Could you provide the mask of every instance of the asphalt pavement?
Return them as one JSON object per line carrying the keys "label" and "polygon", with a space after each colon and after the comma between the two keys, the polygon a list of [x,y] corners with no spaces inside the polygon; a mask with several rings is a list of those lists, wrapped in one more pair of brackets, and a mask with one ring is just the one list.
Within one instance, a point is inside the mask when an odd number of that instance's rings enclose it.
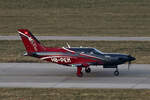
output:
{"label": "asphalt pavement", "polygon": [[82,77],[77,77],[76,74],[76,68],[74,67],[68,67],[60,65],[48,63],[0,63],[0,87],[12,87],[39,88],[121,88],[142,89],[150,89],[150,65],[148,64],[132,64],[130,70],[128,71],[127,65],[123,65],[119,66],[120,76],[117,77],[113,75],[113,73],[115,69],[103,69],[102,66],[91,66],[92,72],[89,74],[84,72],[84,76]]}

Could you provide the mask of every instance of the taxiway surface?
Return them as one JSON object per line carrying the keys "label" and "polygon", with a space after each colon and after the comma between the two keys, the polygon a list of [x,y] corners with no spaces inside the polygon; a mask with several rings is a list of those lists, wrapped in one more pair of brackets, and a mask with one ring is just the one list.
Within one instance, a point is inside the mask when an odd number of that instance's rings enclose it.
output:
{"label": "taxiway surface", "polygon": [[123,65],[119,66],[120,74],[120,76],[116,77],[113,75],[114,69],[102,69],[102,67],[97,66],[91,66],[92,72],[88,74],[84,72],[84,76],[82,78],[78,77],[76,77],[76,68],[59,65],[48,63],[0,63],[0,87],[27,87],[46,88],[130,88],[135,89],[133,88],[139,89],[141,88],[150,89],[150,65],[148,64],[132,64],[130,71],[127,70],[127,65]]}
{"label": "taxiway surface", "polygon": [[[35,36],[40,40],[82,40],[97,41],[150,41],[150,37],[105,37],[91,36],[92,37],[84,36]],[[20,40],[20,37],[18,36],[0,36],[0,40]]]}

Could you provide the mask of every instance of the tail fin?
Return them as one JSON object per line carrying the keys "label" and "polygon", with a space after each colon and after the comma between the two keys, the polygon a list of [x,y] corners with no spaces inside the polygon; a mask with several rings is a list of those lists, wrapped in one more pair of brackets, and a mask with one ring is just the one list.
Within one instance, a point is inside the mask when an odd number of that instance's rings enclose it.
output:
{"label": "tail fin", "polygon": [[27,52],[30,53],[35,52],[39,52],[44,50],[44,49],[43,45],[42,47],[39,41],[35,38],[29,30],[25,29],[18,29],[18,31],[20,35],[25,47]]}

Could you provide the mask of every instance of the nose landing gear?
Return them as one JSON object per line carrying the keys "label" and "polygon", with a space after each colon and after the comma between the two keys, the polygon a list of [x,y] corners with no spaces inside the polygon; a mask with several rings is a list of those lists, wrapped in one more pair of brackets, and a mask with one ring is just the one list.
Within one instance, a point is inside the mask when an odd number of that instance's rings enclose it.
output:
{"label": "nose landing gear", "polygon": [[116,71],[114,71],[114,74],[115,76],[119,76],[118,66],[116,66]]}
{"label": "nose landing gear", "polygon": [[115,76],[119,76],[119,71],[116,70],[114,73]]}

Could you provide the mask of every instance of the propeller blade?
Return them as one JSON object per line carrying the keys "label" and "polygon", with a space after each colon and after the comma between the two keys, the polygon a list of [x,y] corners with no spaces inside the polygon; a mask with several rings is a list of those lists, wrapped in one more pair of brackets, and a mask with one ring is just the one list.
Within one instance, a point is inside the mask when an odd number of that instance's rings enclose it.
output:
{"label": "propeller blade", "polygon": [[[131,61],[128,61],[128,72],[130,69]],[[131,54],[129,54],[128,57],[131,57]]]}
{"label": "propeller blade", "polygon": [[128,72],[130,69],[131,61],[129,61],[128,64]]}

